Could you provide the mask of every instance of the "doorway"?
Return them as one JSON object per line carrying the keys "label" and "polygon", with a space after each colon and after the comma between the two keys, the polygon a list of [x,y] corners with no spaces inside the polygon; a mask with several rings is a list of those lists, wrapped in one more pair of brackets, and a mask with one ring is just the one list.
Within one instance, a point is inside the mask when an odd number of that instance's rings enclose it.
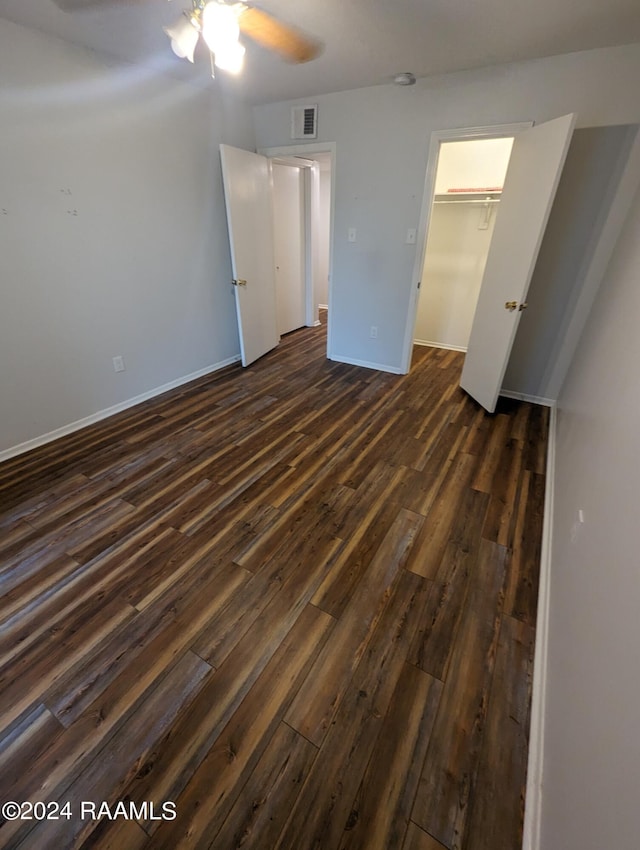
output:
{"label": "doorway", "polygon": [[[412,278],[417,282],[412,291],[408,309],[403,346],[402,361],[402,371],[406,373],[410,371],[414,340],[418,334],[427,333],[416,326],[422,286],[422,280],[427,252],[427,238],[429,233],[432,212],[439,207],[433,205],[436,198],[436,179],[442,148],[444,144],[495,139],[512,139],[533,126],[533,122],[519,122],[511,124],[436,131],[431,134],[425,177],[423,196],[419,224],[417,230],[417,247]],[[436,341],[425,338],[425,342]]]}
{"label": "doorway", "polygon": [[279,336],[298,329],[306,324],[305,289],[306,240],[304,214],[305,174],[302,167],[272,159],[270,165],[272,197],[275,277],[277,316],[277,328]]}
{"label": "doorway", "polygon": [[[503,209],[494,230],[479,293],[460,381],[460,386],[489,412],[494,412],[522,311],[527,308],[526,297],[540,247],[567,154],[576,119],[574,112],[534,126],[504,127],[468,131],[465,137],[484,138],[515,136],[501,202]],[[421,220],[426,234],[434,193],[436,171],[442,141],[464,140],[463,131],[433,134],[426,176]],[[410,300],[404,344],[405,370],[409,370],[416,315],[417,298],[426,245],[425,238],[414,269],[418,279]]]}
{"label": "doorway", "polygon": [[513,135],[499,138],[441,142],[439,153],[417,309],[414,333],[414,344],[443,348],[466,352],[476,306],[513,142]]}
{"label": "doorway", "polygon": [[[327,311],[327,355],[331,353],[331,283],[335,170],[335,143],[315,143],[263,149],[258,150],[260,154],[267,157],[272,164],[283,165],[300,169],[303,182],[301,220],[304,262],[304,275],[305,325],[320,325],[319,311]],[[274,205],[274,231],[281,248],[276,248],[276,266],[281,266],[282,254],[278,251],[292,252],[294,264],[299,262],[293,239],[287,247],[286,228],[281,227],[277,220],[279,214]],[[282,238],[278,238],[277,233],[282,232]]]}

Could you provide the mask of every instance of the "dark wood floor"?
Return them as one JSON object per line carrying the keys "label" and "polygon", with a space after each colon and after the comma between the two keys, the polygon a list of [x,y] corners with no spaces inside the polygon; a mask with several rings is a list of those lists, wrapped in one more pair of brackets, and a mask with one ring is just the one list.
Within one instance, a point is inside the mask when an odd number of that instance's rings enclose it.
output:
{"label": "dark wood floor", "polygon": [[[2,604],[0,632],[0,801],[59,801],[72,815],[55,820],[5,820],[0,829],[2,848],[161,848],[373,850],[517,850],[521,842],[548,418],[543,408],[507,401],[489,417],[457,387],[462,354],[418,348],[410,376],[395,376],[326,361],[324,328],[300,330],[247,371],[233,366],[0,466],[0,544]],[[81,801],[135,804],[146,817],[136,820],[81,817]],[[156,820],[168,800],[177,806],[175,820]]]}

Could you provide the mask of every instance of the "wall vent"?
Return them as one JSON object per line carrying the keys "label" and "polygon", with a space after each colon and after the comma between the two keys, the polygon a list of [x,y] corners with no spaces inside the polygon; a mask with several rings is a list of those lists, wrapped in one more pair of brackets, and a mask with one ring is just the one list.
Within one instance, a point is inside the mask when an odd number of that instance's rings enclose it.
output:
{"label": "wall vent", "polygon": [[317,138],[317,105],[308,105],[304,106],[296,106],[291,108],[291,139],[304,139]]}

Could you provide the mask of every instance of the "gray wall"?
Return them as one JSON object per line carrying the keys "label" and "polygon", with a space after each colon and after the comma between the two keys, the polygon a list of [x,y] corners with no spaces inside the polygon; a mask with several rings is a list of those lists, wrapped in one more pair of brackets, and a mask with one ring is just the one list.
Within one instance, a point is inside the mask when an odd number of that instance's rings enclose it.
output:
{"label": "gray wall", "polygon": [[557,387],[553,387],[553,370],[588,269],[619,186],[623,170],[638,129],[636,125],[626,126],[580,129],[574,132],[532,279],[527,300],[529,306],[522,316],[504,381],[504,389],[545,398],[557,398]]}
{"label": "gray wall", "polygon": [[[232,357],[239,352],[217,144],[222,141],[253,149],[255,143],[250,109],[226,100],[219,86],[192,87],[136,69],[118,72],[103,65],[98,56],[0,20],[0,296],[0,453]],[[115,375],[112,356],[123,355],[127,370]]]}
{"label": "gray wall", "polygon": [[[330,306],[333,340],[332,356],[397,370],[401,367],[404,334],[413,285],[413,272],[416,247],[404,244],[407,228],[418,226],[431,131],[533,120],[539,122],[573,111],[578,113],[578,127],[630,124],[640,121],[636,82],[640,77],[640,44],[626,47],[598,50],[421,80],[414,86],[403,89],[388,85],[306,99],[319,103],[319,141],[336,141],[336,182],[333,278]],[[265,147],[289,144],[289,102],[256,107],[254,111],[258,146]],[[355,226],[359,239],[354,245],[347,242],[347,230]],[[378,326],[378,339],[369,339],[369,326]],[[531,391],[531,387],[518,387],[514,390]]]}
{"label": "gray wall", "polygon": [[[638,648],[640,644],[640,610],[638,482],[640,478],[640,393],[638,385],[640,293],[640,193],[635,199],[576,352],[559,399],[552,554],[542,821],[542,850],[635,850],[638,846],[638,790],[640,786],[640,680],[638,674]],[[577,511],[583,509],[585,523],[576,525]]]}

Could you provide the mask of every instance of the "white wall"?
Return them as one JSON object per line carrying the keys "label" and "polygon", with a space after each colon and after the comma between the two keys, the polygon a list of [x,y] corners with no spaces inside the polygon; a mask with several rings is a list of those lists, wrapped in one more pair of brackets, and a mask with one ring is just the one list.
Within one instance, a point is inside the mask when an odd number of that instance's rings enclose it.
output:
{"label": "white wall", "polygon": [[497,212],[497,204],[489,205],[489,220],[487,229],[479,229],[487,214],[485,205],[458,203],[435,203],[432,209],[413,339],[419,343],[466,349],[468,342]]}
{"label": "white wall", "polygon": [[[251,113],[246,107],[227,101],[219,86],[208,85],[202,90],[134,69],[119,71],[106,67],[97,55],[0,20],[0,274],[3,288],[0,315],[0,452],[237,355],[239,348],[230,281],[231,274],[218,153],[218,142],[254,147]],[[114,374],[112,356],[123,355],[128,370]]]}
{"label": "white wall", "polygon": [[[550,592],[550,618],[541,850],[635,850],[638,846],[638,790],[640,786],[640,679],[638,672],[640,589],[638,531],[638,483],[640,479],[640,393],[638,385],[640,293],[640,193],[633,205],[580,342],[559,399],[554,522]],[[572,535],[578,509],[584,509],[585,523]]]}
{"label": "white wall", "polygon": [[[415,246],[405,244],[406,229],[418,226],[430,134],[436,130],[533,120],[539,122],[573,111],[578,112],[578,127],[634,123],[640,121],[640,106],[636,82],[640,77],[640,44],[573,54],[420,80],[415,86],[402,88],[389,85],[316,97],[319,108],[319,141],[336,141],[336,186],[332,302],[330,313],[334,357],[397,369],[401,368],[405,324],[414,285]],[[288,144],[291,102],[254,107],[258,146],[265,147]],[[348,228],[357,228],[357,243],[347,242]],[[369,327],[378,326],[378,339],[369,338]]]}

